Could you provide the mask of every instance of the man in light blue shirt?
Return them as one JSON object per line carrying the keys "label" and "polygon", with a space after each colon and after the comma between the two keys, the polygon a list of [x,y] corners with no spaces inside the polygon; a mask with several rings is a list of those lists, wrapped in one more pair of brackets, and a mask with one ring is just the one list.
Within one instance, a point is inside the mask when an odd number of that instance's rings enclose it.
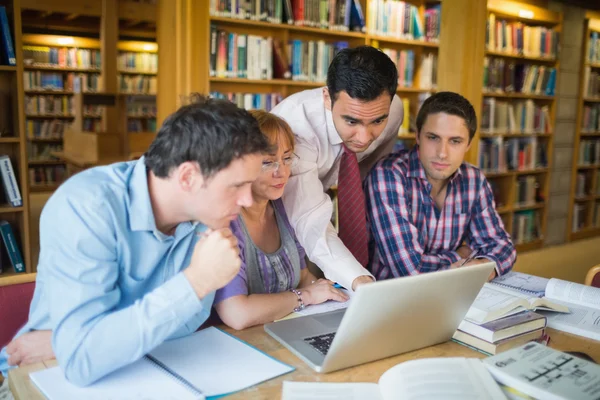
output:
{"label": "man in light blue shirt", "polygon": [[193,103],[183,107],[166,119],[147,153],[139,160],[90,169],[73,176],[56,191],[45,206],[40,219],[40,238],[41,248],[36,285],[28,322],[0,354],[0,370],[5,374],[9,366],[38,362],[55,355],[68,380],[78,385],[87,385],[115,370],[140,358],[167,339],[180,337],[194,332],[209,316],[215,291],[225,285],[238,273],[240,262],[237,243],[228,226],[242,208],[252,205],[251,184],[260,174],[263,151],[268,151],[268,144],[250,114],[225,101],[197,97]]}

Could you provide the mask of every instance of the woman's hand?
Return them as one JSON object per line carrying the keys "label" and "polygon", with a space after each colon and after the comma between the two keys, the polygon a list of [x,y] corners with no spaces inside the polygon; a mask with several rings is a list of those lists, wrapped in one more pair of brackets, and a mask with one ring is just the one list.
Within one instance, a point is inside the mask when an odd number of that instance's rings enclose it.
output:
{"label": "woman's hand", "polygon": [[329,300],[333,300],[341,302],[347,301],[350,298],[342,291],[333,287],[333,282],[326,279],[320,279],[307,286],[300,289],[302,292],[302,299],[305,305],[319,304]]}

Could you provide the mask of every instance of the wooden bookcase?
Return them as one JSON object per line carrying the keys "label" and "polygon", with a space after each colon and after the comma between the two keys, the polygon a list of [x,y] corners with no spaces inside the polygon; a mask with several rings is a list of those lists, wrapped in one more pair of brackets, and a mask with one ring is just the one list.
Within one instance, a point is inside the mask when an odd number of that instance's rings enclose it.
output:
{"label": "wooden bookcase", "polygon": [[[73,105],[73,97],[76,91],[87,92],[99,92],[103,87],[101,71],[100,40],[91,38],[68,36],[33,34],[22,34],[23,52],[27,58],[25,68],[25,106],[26,132],[28,140],[30,191],[35,192],[54,191],[66,177],[64,162],[52,156],[53,152],[62,151],[63,133],[76,117]],[[57,101],[61,103],[62,108],[47,113],[43,110],[31,111],[46,103],[52,103]],[[93,126],[101,121],[102,114],[85,115],[86,122]],[[68,66],[64,66],[68,57]]]}
{"label": "wooden bookcase", "polygon": [[[418,110],[419,97],[436,90],[435,84],[436,76],[432,86],[424,87],[419,85],[421,73],[421,61],[424,55],[431,53],[437,56],[439,44],[433,41],[417,40],[409,40],[387,35],[377,32],[373,25],[374,17],[370,14],[373,8],[368,6],[368,0],[360,0],[365,19],[366,26],[363,32],[334,30],[309,26],[264,22],[218,15],[208,7],[210,2],[206,2],[205,9],[200,14],[208,16],[208,23],[217,29],[232,33],[274,38],[282,44],[295,40],[308,41],[323,41],[328,44],[339,42],[347,42],[349,47],[368,45],[397,52],[409,50],[413,52],[414,58],[413,84],[409,86],[398,86],[398,96],[409,101],[410,113],[413,118]],[[209,76],[199,78],[208,83],[204,93],[277,93],[283,98],[300,91],[326,86],[324,81],[308,81],[284,79],[254,80],[228,77],[211,76],[208,68]],[[426,6],[437,3],[421,0],[413,0],[408,2],[417,8],[421,25],[425,32],[425,14]],[[210,31],[204,42],[206,46],[206,55],[203,61],[210,63]],[[407,130],[399,134],[400,139],[414,141],[414,133]]]}
{"label": "wooden bookcase", "polygon": [[[567,229],[567,240],[572,241],[600,235],[599,213],[600,209],[600,158],[588,152],[595,152],[594,145],[600,146],[600,127],[597,122],[600,109],[600,93],[597,88],[594,93],[588,93],[590,75],[600,74],[600,55],[597,51],[594,59],[590,59],[590,48],[592,44],[592,35],[600,37],[600,13],[594,12],[587,12],[585,22],[583,36],[578,107],[575,132],[569,207],[569,215]],[[594,121],[594,111],[596,112]]]}
{"label": "wooden bookcase", "polygon": [[[0,65],[0,88],[2,96],[8,109],[3,110],[3,121],[5,133],[0,136],[0,154],[9,155],[19,188],[23,203],[22,207],[12,207],[6,204],[0,206],[0,220],[7,220],[11,225],[14,233],[26,267],[26,273],[16,273],[8,260],[3,263],[3,271],[0,275],[0,286],[30,281],[30,275],[35,269],[31,263],[29,225],[29,189],[27,183],[27,169],[28,171],[24,117],[23,74],[24,69],[23,58],[18,50],[21,46],[21,12],[19,0],[11,1],[4,1],[0,4],[6,7],[7,14],[16,60],[16,66]],[[5,253],[4,244],[2,244],[2,253]],[[2,51],[4,51],[4,44],[2,43]]]}
{"label": "wooden bookcase", "polygon": [[[439,42],[439,36],[433,40],[409,40],[378,29],[376,10],[365,0],[360,1],[365,18],[365,28],[362,32],[333,30],[308,26],[264,22],[218,15],[214,10],[204,10],[204,14],[209,16],[209,21],[213,29],[234,33],[276,38],[282,45],[294,40],[309,41],[323,41],[329,44],[344,41],[350,47],[369,45],[382,49],[399,65],[399,73],[405,72],[400,67],[400,52],[411,53],[413,58],[412,83],[403,77],[399,79],[397,93],[402,99],[407,120],[398,133],[398,138],[406,148],[415,145],[415,133],[413,127],[420,104],[427,95],[437,90],[437,77],[428,72],[429,80],[420,81],[424,74],[423,60],[426,56],[434,58],[436,65]],[[284,79],[254,80],[219,76],[214,76],[209,69],[207,93],[278,93],[282,98],[303,90],[317,88],[325,86],[325,81],[294,80]],[[432,2],[416,0],[408,2],[415,7],[425,36],[426,29],[425,22],[426,5],[431,6]],[[332,220],[337,229],[337,209],[336,186],[327,191],[334,202],[334,213]],[[210,52],[212,42],[208,41],[207,54]],[[288,63],[292,52],[287,53]],[[210,54],[205,57],[210,64]],[[431,70],[436,71],[432,62]],[[208,37],[212,41],[216,39]]]}
{"label": "wooden bookcase", "polygon": [[[153,2],[137,2],[125,0],[4,0],[0,4],[7,7],[17,65],[16,67],[0,66],[1,87],[11,102],[13,133],[0,136],[1,153],[10,155],[23,198],[23,207],[15,208],[0,204],[1,218],[10,221],[21,249],[28,273],[35,273],[36,268],[32,246],[36,248],[37,238],[31,236],[37,230],[30,225],[30,192],[52,192],[58,185],[34,185],[35,169],[63,167],[65,161],[51,156],[51,151],[39,153],[31,152],[30,145],[35,144],[41,148],[45,145],[63,145],[60,135],[45,137],[28,136],[27,129],[26,103],[24,98],[34,96],[55,96],[61,99],[75,97],[75,90],[51,90],[47,88],[29,87],[25,90],[25,73],[57,73],[66,78],[69,74],[102,75],[98,87],[104,92],[110,92],[125,100],[126,94],[118,95],[118,78],[117,57],[120,51],[145,52],[157,52],[155,41],[156,33],[157,5]],[[49,47],[75,47],[100,50],[102,68],[58,68],[54,66],[25,64],[24,46]],[[109,131],[127,133],[127,119],[124,105],[122,112],[113,110],[108,114],[88,116],[102,121]],[[124,145],[139,153],[146,149],[155,134],[148,132],[141,132],[128,138],[124,137]],[[4,264],[4,273],[0,275],[0,285],[31,281],[33,275],[11,273],[11,266]],[[74,120],[74,115],[67,113],[49,115],[30,115],[28,119],[70,122]],[[129,76],[148,75],[149,71],[121,71]],[[150,45],[151,50],[145,50],[138,40]],[[150,115],[137,115],[144,118],[151,119]],[[155,97],[144,94],[155,102]]]}
{"label": "wooden bookcase", "polygon": [[[540,248],[543,246],[547,222],[551,164],[552,160],[555,122],[556,102],[554,95],[523,93],[504,91],[505,87],[490,90],[484,87],[483,93],[484,103],[480,116],[479,147],[480,153],[476,162],[478,166],[483,167],[481,160],[484,144],[496,143],[501,159],[507,143],[516,144],[518,149],[522,143],[527,143],[524,158],[534,158],[529,165],[519,165],[514,168],[498,163],[499,168],[484,171],[494,190],[498,211],[519,252]],[[507,25],[511,23],[519,23],[524,26],[550,28],[558,32],[559,39],[562,26],[562,14],[527,4],[497,0],[488,0],[488,29],[490,29],[490,19],[495,17],[495,21],[506,21]],[[516,110],[526,104],[536,109],[546,110],[546,117],[552,129],[547,129],[543,131],[517,128],[495,129],[486,129],[486,106],[495,102],[499,102],[509,110]],[[486,46],[484,67],[499,59],[503,69],[500,74],[505,77],[504,65],[528,69],[543,68],[547,71],[554,67],[555,80],[554,89],[558,88],[559,52],[554,56],[540,56],[513,51],[499,51],[492,46]],[[520,188],[522,193],[523,187],[533,190],[533,195],[525,202],[518,198]],[[518,230],[532,229],[534,233],[522,237]],[[541,163],[536,153],[539,149],[543,149],[544,159]],[[521,163],[520,156],[511,162]],[[516,31],[511,29],[511,35]]]}

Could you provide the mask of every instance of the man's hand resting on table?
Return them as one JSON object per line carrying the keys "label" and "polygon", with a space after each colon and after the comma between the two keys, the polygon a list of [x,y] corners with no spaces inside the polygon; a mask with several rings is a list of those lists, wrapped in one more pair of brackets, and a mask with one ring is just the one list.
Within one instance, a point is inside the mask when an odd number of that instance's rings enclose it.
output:
{"label": "man's hand resting on table", "polygon": [[49,330],[41,330],[28,332],[11,341],[7,347],[8,359],[9,366],[21,366],[36,363],[56,358],[51,345],[51,335],[53,333]]}

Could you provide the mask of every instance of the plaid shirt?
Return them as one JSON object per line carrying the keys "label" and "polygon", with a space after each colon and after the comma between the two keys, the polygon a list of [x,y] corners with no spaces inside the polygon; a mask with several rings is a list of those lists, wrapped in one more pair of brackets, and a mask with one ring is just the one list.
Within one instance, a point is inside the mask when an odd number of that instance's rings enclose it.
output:
{"label": "plaid shirt", "polygon": [[369,247],[370,270],[377,279],[385,279],[445,269],[461,258],[456,251],[464,241],[472,250],[479,250],[477,257],[483,257],[496,262],[498,275],[506,273],[511,269],[516,259],[516,251],[496,211],[491,187],[480,170],[464,162],[449,180],[443,209],[436,215],[435,203],[430,194],[431,187],[418,156],[418,146],[411,150],[394,153],[382,160],[372,169],[365,182],[365,192],[367,200],[367,212],[371,237]]}

